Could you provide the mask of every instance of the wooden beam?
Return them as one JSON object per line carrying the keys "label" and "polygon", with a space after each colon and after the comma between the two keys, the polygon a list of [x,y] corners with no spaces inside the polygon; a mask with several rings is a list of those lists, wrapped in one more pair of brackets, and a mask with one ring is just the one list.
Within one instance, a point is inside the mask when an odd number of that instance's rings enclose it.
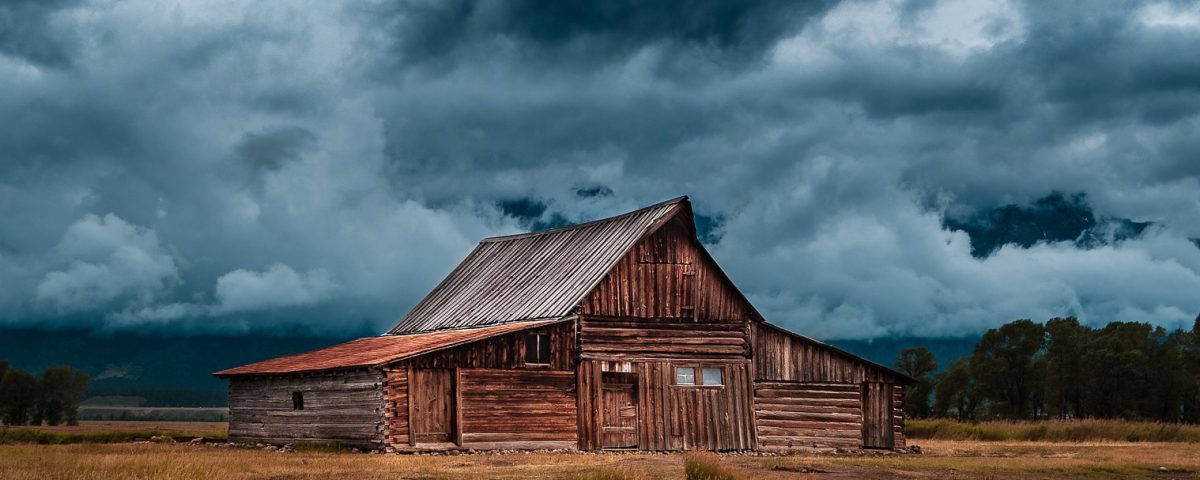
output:
{"label": "wooden beam", "polygon": [[410,446],[416,446],[416,436],[413,428],[415,417],[414,412],[413,383],[413,368],[411,362],[407,366],[407,378],[406,387],[408,390],[408,394],[406,395],[408,406],[408,437]]}
{"label": "wooden beam", "polygon": [[458,367],[454,367],[453,387],[455,398],[453,404],[455,414],[454,427],[454,443],[460,447],[463,445],[463,418],[462,395],[461,371]]}

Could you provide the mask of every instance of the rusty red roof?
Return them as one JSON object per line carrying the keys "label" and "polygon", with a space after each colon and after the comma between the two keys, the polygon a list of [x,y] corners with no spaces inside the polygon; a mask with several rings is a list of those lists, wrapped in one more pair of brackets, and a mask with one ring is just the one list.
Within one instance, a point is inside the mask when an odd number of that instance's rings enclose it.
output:
{"label": "rusty red roof", "polygon": [[398,334],[490,325],[567,316],[637,242],[682,209],[690,210],[687,197],[684,196],[613,217],[553,230],[485,239],[432,291],[387,333]]}
{"label": "rusty red roof", "polygon": [[311,372],[347,368],[380,366],[396,361],[474,341],[567,320],[565,319],[546,320],[466,329],[448,330],[402,335],[387,335],[362,338],[313,351],[275,358],[217,372],[212,374],[221,377],[243,375],[261,375]]}

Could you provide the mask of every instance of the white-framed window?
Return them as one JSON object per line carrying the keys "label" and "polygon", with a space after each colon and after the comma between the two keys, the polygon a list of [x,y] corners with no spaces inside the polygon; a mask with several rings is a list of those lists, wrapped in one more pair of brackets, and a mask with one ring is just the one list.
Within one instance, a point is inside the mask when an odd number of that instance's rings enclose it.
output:
{"label": "white-framed window", "polygon": [[676,367],[676,385],[696,385],[696,369],[692,367]]}

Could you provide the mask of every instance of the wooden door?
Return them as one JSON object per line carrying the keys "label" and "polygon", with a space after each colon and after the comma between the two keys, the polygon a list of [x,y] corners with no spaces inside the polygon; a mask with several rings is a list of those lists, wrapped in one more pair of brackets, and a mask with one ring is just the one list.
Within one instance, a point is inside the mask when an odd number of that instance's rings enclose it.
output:
{"label": "wooden door", "polygon": [[864,448],[885,448],[890,449],[894,447],[893,415],[893,388],[890,383],[863,383],[862,409],[863,421],[863,442]]}
{"label": "wooden door", "polygon": [[451,442],[454,437],[454,403],[453,369],[413,369],[409,382],[411,409],[410,422],[413,435],[413,443],[426,443]]}
{"label": "wooden door", "polygon": [[601,437],[601,448],[637,448],[638,405],[637,387],[638,375],[634,373],[602,372],[602,396],[600,405]]}

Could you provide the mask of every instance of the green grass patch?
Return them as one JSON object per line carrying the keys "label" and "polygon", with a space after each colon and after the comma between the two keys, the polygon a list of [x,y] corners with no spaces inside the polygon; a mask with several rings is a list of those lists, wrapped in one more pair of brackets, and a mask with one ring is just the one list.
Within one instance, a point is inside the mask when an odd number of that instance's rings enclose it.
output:
{"label": "green grass patch", "polygon": [[1200,443],[1200,425],[1193,425],[1153,422],[1136,422],[1116,420],[1079,420],[1075,421],[1003,422],[964,423],[951,420],[908,420],[905,426],[905,433],[908,438],[915,439],[997,441],[1038,441],[1061,442],[1096,441],[1160,442],[1179,442]]}
{"label": "green grass patch", "polygon": [[155,436],[185,441],[198,437],[204,437],[223,441],[227,437],[223,434],[215,434],[210,433],[200,434],[178,431],[162,431],[154,430],[132,431],[94,431],[72,432],[51,432],[27,428],[13,427],[0,428],[0,444],[28,443],[49,445],[54,444],[99,443],[117,443],[147,440]]}

